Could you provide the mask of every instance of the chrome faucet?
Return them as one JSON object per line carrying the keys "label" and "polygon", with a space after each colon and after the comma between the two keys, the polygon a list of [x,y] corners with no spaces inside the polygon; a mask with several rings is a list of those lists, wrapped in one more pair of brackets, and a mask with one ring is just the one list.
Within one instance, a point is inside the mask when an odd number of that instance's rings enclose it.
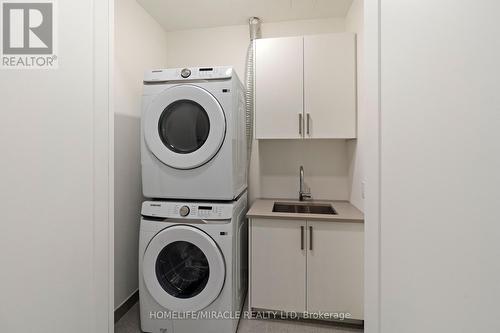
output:
{"label": "chrome faucet", "polygon": [[299,188],[299,200],[302,201],[313,198],[312,197],[310,191],[306,192],[305,190],[304,175],[304,170],[303,166],[300,166],[299,173],[300,171]]}

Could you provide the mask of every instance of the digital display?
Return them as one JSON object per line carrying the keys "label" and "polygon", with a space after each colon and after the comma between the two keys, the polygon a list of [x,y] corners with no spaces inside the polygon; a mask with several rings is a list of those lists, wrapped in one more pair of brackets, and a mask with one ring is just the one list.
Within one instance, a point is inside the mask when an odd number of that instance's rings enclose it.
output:
{"label": "digital display", "polygon": [[201,210],[212,210],[212,207],[210,206],[199,206],[198,209]]}

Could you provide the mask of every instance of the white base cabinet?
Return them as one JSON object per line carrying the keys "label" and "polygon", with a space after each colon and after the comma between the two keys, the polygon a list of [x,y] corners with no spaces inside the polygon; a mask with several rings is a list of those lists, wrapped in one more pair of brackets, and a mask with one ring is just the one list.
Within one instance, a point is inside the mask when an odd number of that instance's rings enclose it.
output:
{"label": "white base cabinet", "polygon": [[363,319],[363,288],[364,274],[363,269],[364,265],[363,254],[364,245],[363,224],[359,223],[313,222],[308,221],[307,279],[307,311],[312,312],[331,312],[350,313],[353,319]]}
{"label": "white base cabinet", "polygon": [[306,248],[305,243],[306,221],[295,220],[291,221],[284,220],[252,219],[251,236],[252,245],[251,254],[251,283],[253,287],[251,292],[252,306],[261,309],[271,309],[302,312],[306,310]]}
{"label": "white base cabinet", "polygon": [[363,320],[363,256],[364,240],[362,223],[353,223],[257,218],[251,218],[250,223],[250,280],[249,309],[254,309],[319,313],[350,314],[350,319]]}

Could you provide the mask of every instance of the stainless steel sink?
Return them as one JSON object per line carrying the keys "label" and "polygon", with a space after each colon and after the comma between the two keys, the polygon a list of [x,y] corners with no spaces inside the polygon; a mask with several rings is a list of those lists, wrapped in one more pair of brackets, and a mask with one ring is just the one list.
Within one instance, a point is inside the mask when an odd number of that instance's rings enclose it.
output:
{"label": "stainless steel sink", "polygon": [[308,203],[293,203],[279,202],[275,202],[273,208],[273,212],[284,213],[310,214],[317,214],[334,215],[338,215],[334,208],[330,204]]}

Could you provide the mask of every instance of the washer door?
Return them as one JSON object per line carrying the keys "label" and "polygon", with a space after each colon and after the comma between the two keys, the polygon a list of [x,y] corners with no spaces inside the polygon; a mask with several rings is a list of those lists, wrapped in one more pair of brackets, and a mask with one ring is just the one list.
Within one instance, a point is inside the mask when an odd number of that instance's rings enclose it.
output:
{"label": "washer door", "polygon": [[162,162],[171,167],[179,169],[192,169],[200,166],[211,160],[218,152],[224,140],[226,129],[226,119],[222,108],[214,96],[207,91],[194,85],[178,85],[166,90],[155,98],[145,114],[144,131],[146,143],[153,154]]}
{"label": "washer door", "polygon": [[199,229],[184,225],[179,225],[164,229],[151,240],[145,252],[143,260],[143,277],[147,288],[154,299],[162,306],[167,309],[180,312],[201,310],[211,304],[219,295],[223,287],[225,278],[225,266],[223,256],[219,248],[211,237]]}

